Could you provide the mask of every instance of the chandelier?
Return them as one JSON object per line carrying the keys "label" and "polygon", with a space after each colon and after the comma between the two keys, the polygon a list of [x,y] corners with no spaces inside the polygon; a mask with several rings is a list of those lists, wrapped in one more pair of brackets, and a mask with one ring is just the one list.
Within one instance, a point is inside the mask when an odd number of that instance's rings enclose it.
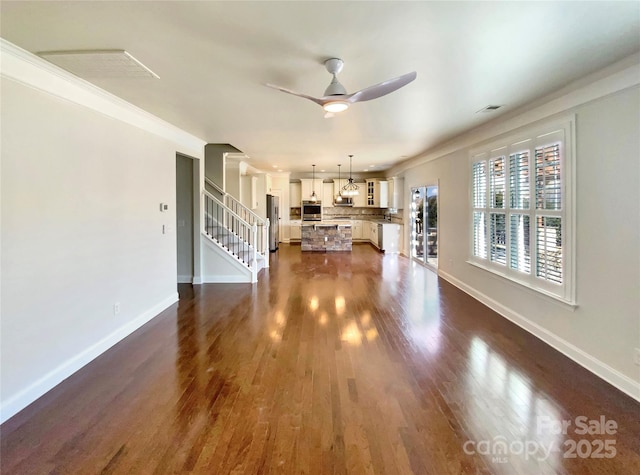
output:
{"label": "chandelier", "polygon": [[352,159],[353,155],[349,155],[350,163],[349,177],[348,182],[342,189],[342,196],[354,196],[359,195],[359,188],[354,182],[352,176]]}

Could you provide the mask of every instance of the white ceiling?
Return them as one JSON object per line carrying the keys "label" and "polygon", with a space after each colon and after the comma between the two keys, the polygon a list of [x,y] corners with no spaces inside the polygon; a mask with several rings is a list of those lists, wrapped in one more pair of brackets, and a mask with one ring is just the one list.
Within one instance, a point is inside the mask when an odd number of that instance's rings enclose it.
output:
{"label": "white ceiling", "polygon": [[[251,165],[264,170],[309,171],[314,162],[318,169],[337,170],[338,163],[348,166],[347,154],[354,154],[353,171],[381,169],[421,153],[462,132],[534,100],[592,72],[640,50],[640,2],[121,2],[1,2],[1,36],[31,52],[89,49],[124,49],[159,75],[161,79],[92,79],[96,85],[211,143],[230,143],[248,155]],[[341,57],[346,63],[339,79],[350,93],[414,70],[419,74],[415,82],[381,99],[357,104],[332,119],[324,119],[322,109],[312,102],[265,87],[267,82],[319,97],[331,80],[322,63],[330,57]],[[491,103],[506,106],[494,113],[475,113]]]}

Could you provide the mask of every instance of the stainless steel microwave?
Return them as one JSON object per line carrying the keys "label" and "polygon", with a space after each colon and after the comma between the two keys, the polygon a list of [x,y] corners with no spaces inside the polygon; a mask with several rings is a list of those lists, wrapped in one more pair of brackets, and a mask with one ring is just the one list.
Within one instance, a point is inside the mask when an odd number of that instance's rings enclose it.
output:
{"label": "stainless steel microwave", "polygon": [[316,202],[308,201],[302,201],[302,221],[322,221],[322,206],[321,201],[314,201]]}

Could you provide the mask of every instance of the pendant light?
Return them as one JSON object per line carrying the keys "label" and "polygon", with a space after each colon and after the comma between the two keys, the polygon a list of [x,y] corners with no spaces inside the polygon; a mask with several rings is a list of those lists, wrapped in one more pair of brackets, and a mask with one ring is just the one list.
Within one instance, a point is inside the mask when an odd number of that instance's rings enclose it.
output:
{"label": "pendant light", "polygon": [[317,196],[315,192],[315,168],[316,164],[312,165],[313,169],[312,191],[311,198],[310,196],[310,201],[315,202],[317,202]]}
{"label": "pendant light", "polygon": [[350,167],[348,183],[342,188],[342,196],[354,196],[359,195],[358,186],[354,182],[351,174],[352,168],[352,159],[353,155],[349,155],[350,161]]}
{"label": "pendant light", "polygon": [[337,203],[341,203],[343,200],[342,196],[341,183],[341,174],[340,172],[341,168],[341,164],[338,164],[339,172],[338,190],[338,194],[335,200]]}

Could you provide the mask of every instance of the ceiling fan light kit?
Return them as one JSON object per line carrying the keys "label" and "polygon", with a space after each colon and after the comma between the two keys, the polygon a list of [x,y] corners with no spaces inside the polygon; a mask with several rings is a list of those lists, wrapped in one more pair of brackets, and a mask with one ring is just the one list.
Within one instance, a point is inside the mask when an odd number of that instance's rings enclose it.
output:
{"label": "ceiling fan light kit", "polygon": [[324,105],[323,108],[325,111],[334,113],[341,112],[345,110],[349,107],[349,103],[346,101],[332,101],[334,102],[329,102]]}
{"label": "ceiling fan light kit", "polygon": [[323,97],[318,98],[291,90],[270,84],[266,84],[267,86],[289,94],[307,99],[321,106],[327,113],[324,118],[333,117],[333,113],[341,112],[345,110],[353,103],[373,100],[391,93],[415,80],[418,74],[414,71],[403,75],[366,88],[352,94],[348,94],[346,90],[338,80],[336,75],[343,69],[344,63],[340,58],[332,58],[325,61],[324,64],[328,72],[333,76],[329,85],[326,89]]}

